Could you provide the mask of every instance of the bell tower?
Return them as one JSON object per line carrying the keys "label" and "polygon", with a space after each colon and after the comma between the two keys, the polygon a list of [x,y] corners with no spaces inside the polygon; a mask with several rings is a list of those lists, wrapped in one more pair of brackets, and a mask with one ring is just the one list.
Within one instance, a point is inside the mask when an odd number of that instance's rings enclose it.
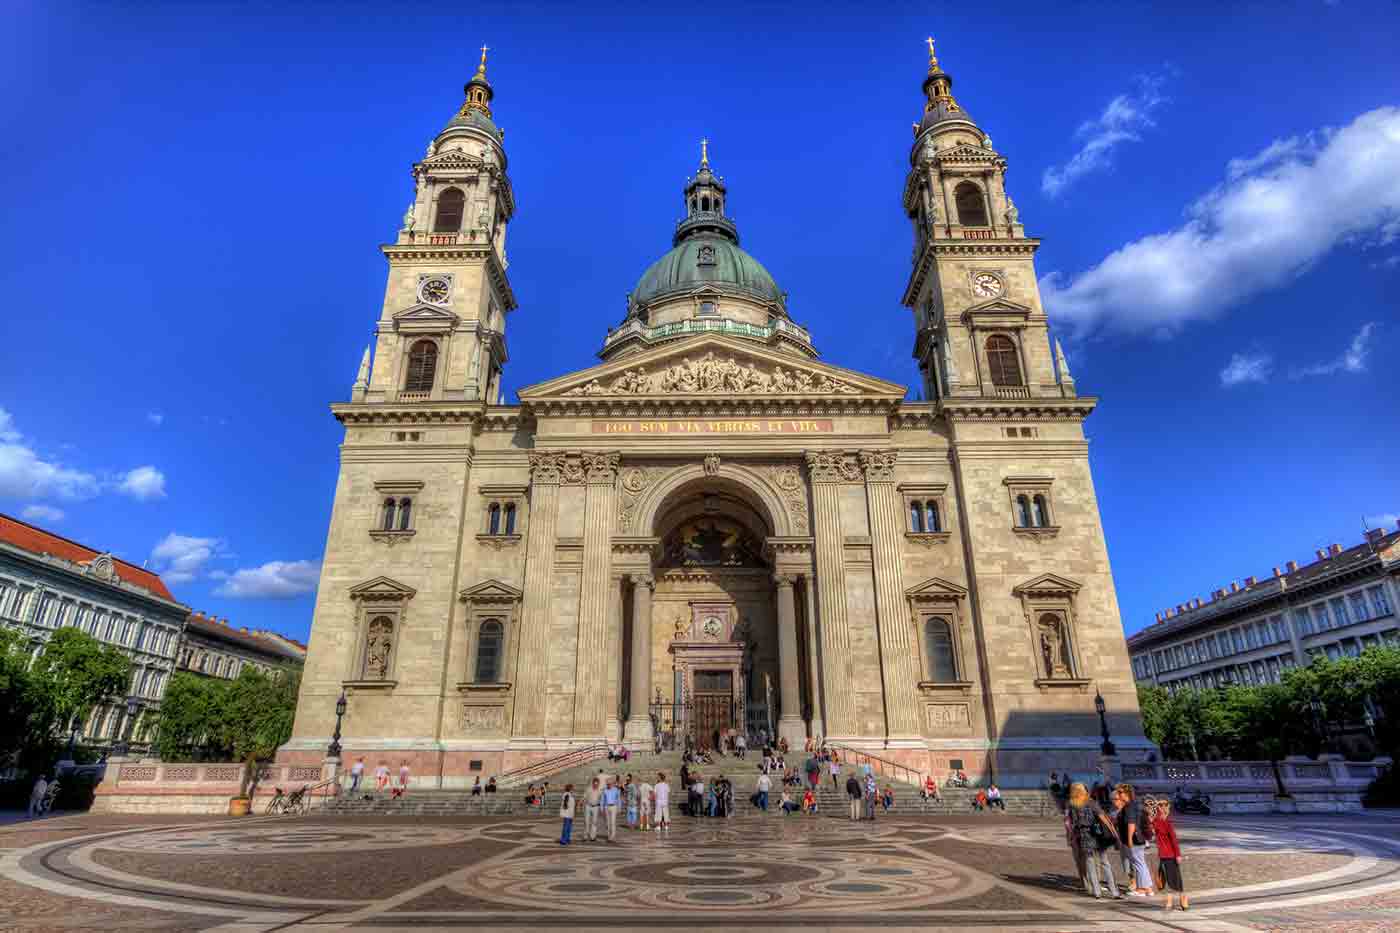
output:
{"label": "bell tower", "polygon": [[913,268],[902,301],[914,312],[916,331],[914,354],[922,376],[924,397],[931,400],[963,397],[1013,399],[1074,396],[1073,384],[1055,367],[1033,262],[1040,240],[1027,237],[1005,183],[1008,162],[952,94],[953,78],[939,66],[932,37],[928,39],[929,68],[922,87],[926,100],[922,121],[916,124],[902,204],[914,230]]}
{"label": "bell tower", "polygon": [[491,103],[495,93],[486,75],[487,47],[482,46],[480,64],[464,88],[465,99],[454,118],[434,137],[422,159],[413,165],[414,197],[405,214],[395,243],[381,247],[390,267],[382,314],[377,324],[373,354],[367,349],[352,391],[352,401],[406,403],[473,400],[498,405],[501,400],[501,375],[506,362],[505,321],[517,305],[507,276],[506,231],[515,209],[501,129],[493,122]]}

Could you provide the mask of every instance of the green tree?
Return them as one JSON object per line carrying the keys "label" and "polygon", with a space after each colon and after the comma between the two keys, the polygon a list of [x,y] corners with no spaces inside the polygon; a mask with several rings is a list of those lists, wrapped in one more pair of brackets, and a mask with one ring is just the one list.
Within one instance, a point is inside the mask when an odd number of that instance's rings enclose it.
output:
{"label": "green tree", "polygon": [[35,761],[43,761],[54,744],[52,735],[55,715],[52,703],[31,669],[31,643],[23,634],[13,629],[0,629],[0,763],[12,761],[19,755],[23,760],[19,763],[26,768]]}
{"label": "green tree", "polygon": [[260,765],[274,756],[277,749],[291,737],[301,672],[288,668],[269,675],[250,667],[245,667],[237,679],[229,685],[223,710],[223,735],[235,759],[245,763],[241,792],[247,794],[255,784]]}
{"label": "green tree", "polygon": [[129,658],[117,648],[105,645],[82,630],[72,627],[58,629],[49,639],[42,654],[33,666],[32,673],[42,684],[42,688],[49,698],[56,725],[65,726],[75,717],[84,715],[96,705],[126,696],[131,680],[131,664]]}
{"label": "green tree", "polygon": [[158,754],[167,761],[188,760],[226,760],[233,755],[224,738],[223,711],[227,702],[229,682],[182,671],[176,673],[169,681],[162,701],[161,714],[157,723],[154,746]]}

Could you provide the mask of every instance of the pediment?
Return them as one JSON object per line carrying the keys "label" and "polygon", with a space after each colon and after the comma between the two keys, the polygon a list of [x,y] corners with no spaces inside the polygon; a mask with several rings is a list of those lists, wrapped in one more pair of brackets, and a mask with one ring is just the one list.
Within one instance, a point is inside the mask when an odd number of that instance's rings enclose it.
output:
{"label": "pediment", "polygon": [[1004,298],[995,298],[988,301],[967,307],[963,313],[968,315],[975,314],[983,315],[988,314],[998,314],[1025,317],[1034,312],[1031,307],[1014,302]]}
{"label": "pediment", "polygon": [[970,161],[993,160],[998,156],[995,152],[987,149],[966,144],[962,144],[938,151],[937,158],[941,160],[961,160]]}
{"label": "pediment", "polygon": [[415,589],[384,576],[379,576],[350,588],[349,592],[352,599],[358,599],[375,601],[392,600],[407,600],[417,594]]}
{"label": "pediment", "polygon": [[585,397],[641,398],[710,397],[774,398],[793,397],[870,397],[896,401],[906,396],[907,387],[846,369],[798,358],[732,337],[706,335],[640,352],[520,390],[520,398],[526,402]]}
{"label": "pediment", "polygon": [[459,600],[479,602],[513,602],[522,599],[523,595],[522,591],[500,580],[493,579],[462,589],[459,593]]}
{"label": "pediment", "polygon": [[1052,573],[1046,573],[1020,584],[1013,588],[1013,593],[1019,596],[1024,595],[1034,596],[1039,595],[1072,594],[1080,590],[1080,584]]}
{"label": "pediment", "polygon": [[456,314],[442,307],[426,303],[418,303],[394,314],[392,318],[396,330],[431,331],[444,331],[452,329],[457,325],[459,318]]}
{"label": "pediment", "polygon": [[917,601],[922,600],[954,600],[964,598],[968,593],[967,589],[959,585],[935,576],[928,579],[921,583],[909,588],[905,592],[906,597]]}
{"label": "pediment", "polygon": [[483,160],[478,156],[469,156],[460,149],[453,148],[424,159],[421,164],[437,168],[478,167],[482,166]]}

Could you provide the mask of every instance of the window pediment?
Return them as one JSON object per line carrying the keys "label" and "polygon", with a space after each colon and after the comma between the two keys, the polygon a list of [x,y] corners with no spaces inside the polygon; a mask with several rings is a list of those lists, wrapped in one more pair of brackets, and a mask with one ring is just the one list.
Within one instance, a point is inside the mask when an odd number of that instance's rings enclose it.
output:
{"label": "window pediment", "polygon": [[394,314],[392,318],[395,330],[401,333],[445,333],[454,329],[460,319],[456,314],[443,308],[425,303],[419,303]]}
{"label": "window pediment", "polygon": [[1003,297],[998,297],[966,308],[962,314],[963,323],[967,325],[994,326],[1011,326],[1025,323],[1033,313],[1033,308],[1011,301]]}
{"label": "window pediment", "polygon": [[952,601],[963,599],[967,596],[968,592],[966,588],[938,577],[933,577],[905,590],[906,597],[916,603],[925,602]]}
{"label": "window pediment", "polygon": [[1059,597],[1073,596],[1080,588],[1080,584],[1052,573],[1047,573],[1020,584],[1013,588],[1013,593],[1018,596],[1034,598]]}
{"label": "window pediment", "polygon": [[476,603],[513,603],[522,599],[524,595],[522,591],[502,581],[491,579],[461,590],[458,597],[460,601]]}
{"label": "window pediment", "polygon": [[352,587],[349,592],[352,599],[367,601],[405,601],[417,594],[415,589],[384,576],[380,576]]}

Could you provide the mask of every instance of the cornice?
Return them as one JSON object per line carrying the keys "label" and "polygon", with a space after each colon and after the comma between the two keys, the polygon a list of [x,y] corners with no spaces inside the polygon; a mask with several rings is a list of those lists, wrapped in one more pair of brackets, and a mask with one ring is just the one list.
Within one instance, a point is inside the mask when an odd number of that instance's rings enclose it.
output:
{"label": "cornice", "polygon": [[991,258],[1016,258],[1033,256],[1041,242],[1039,238],[1000,238],[992,240],[969,240],[958,238],[940,238],[930,237],[925,240],[924,247],[916,258],[902,301],[905,306],[911,307],[924,280],[937,256],[971,256]]}
{"label": "cornice", "polygon": [[887,415],[900,406],[898,399],[845,396],[820,398],[761,396],[738,398],[732,396],[655,398],[601,397],[578,396],[567,398],[540,400],[523,403],[522,408],[537,417],[624,417],[631,418],[704,417],[716,416],[761,417],[840,415]]}
{"label": "cornice", "polygon": [[889,430],[903,429],[932,428],[939,418],[938,404],[930,402],[923,403],[904,403],[889,416]]}
{"label": "cornice", "polygon": [[463,403],[459,402],[421,402],[405,405],[382,403],[351,402],[331,404],[330,408],[335,418],[344,425],[439,424],[456,424],[477,425],[486,413],[486,406],[480,402]]}
{"label": "cornice", "polygon": [[1073,399],[1051,398],[1020,400],[975,399],[946,399],[941,404],[941,412],[951,421],[974,421],[1025,420],[1029,419],[1044,420],[1069,419],[1083,420],[1093,412],[1098,402],[1097,397],[1081,396]]}

